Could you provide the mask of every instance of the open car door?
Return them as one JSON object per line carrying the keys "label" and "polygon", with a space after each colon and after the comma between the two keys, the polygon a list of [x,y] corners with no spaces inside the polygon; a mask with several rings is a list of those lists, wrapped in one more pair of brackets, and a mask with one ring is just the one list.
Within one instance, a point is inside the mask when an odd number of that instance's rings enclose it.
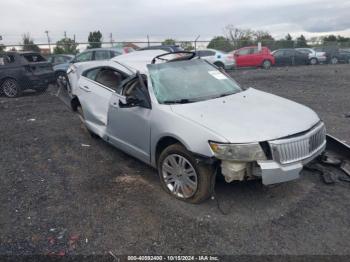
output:
{"label": "open car door", "polygon": [[150,123],[152,112],[151,107],[151,103],[146,85],[147,85],[145,78],[138,74],[136,76],[122,86],[121,94],[113,93],[109,104],[107,133],[109,142],[121,149],[135,156],[145,162],[149,163],[150,159]]}

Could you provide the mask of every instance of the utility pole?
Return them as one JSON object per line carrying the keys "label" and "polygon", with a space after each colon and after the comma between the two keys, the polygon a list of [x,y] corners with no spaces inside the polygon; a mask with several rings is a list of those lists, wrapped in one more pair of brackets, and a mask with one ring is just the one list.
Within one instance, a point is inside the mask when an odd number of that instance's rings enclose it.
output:
{"label": "utility pole", "polygon": [[149,35],[147,35],[147,39],[148,47],[150,47],[150,44]]}
{"label": "utility pole", "polygon": [[110,33],[110,39],[111,47],[113,47],[113,35],[114,34]]}
{"label": "utility pole", "polygon": [[65,30],[64,33],[64,38],[67,38],[67,35]]}
{"label": "utility pole", "polygon": [[197,42],[200,37],[200,35],[198,35],[194,42],[195,46],[194,49],[195,47],[195,52],[197,48]]}
{"label": "utility pole", "polygon": [[50,41],[49,32],[47,29],[45,32],[47,36],[48,43],[49,47],[49,54],[51,54],[51,45]]}

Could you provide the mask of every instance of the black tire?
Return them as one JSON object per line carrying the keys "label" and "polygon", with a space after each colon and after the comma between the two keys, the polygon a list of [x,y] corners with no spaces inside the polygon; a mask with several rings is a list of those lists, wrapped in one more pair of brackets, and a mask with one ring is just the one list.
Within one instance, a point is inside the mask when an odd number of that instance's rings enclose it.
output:
{"label": "black tire", "polygon": [[264,60],[262,64],[262,68],[265,69],[270,69],[272,65],[271,61],[269,60]]}
{"label": "black tire", "polygon": [[225,65],[221,62],[215,62],[214,65],[215,65],[219,68],[225,69]]}
{"label": "black tire", "polygon": [[15,79],[10,78],[6,78],[2,83],[0,87],[1,91],[0,93],[4,94],[6,97],[13,98],[20,96],[22,94],[22,90],[18,83]]}
{"label": "black tire", "polygon": [[67,89],[68,82],[68,78],[66,73],[60,71],[56,73],[56,82],[58,87],[62,86]]}
{"label": "black tire", "polygon": [[332,57],[330,61],[330,64],[338,64],[338,62],[339,62],[337,57]]}
{"label": "black tire", "polygon": [[348,60],[348,64],[350,64],[350,57]]}
{"label": "black tire", "polygon": [[310,61],[310,65],[314,65],[318,64],[318,59],[316,58],[311,58]]}
{"label": "black tire", "polygon": [[[180,144],[174,144],[169,146],[165,149],[161,153],[158,160],[158,172],[162,187],[168,193],[174,197],[180,200],[191,203],[196,204],[200,203],[207,199],[211,196],[215,182],[213,178],[215,177],[214,170],[214,166],[206,165],[202,163],[197,163],[196,159],[193,156],[185,147]],[[191,164],[194,169],[196,173],[197,179],[197,186],[192,196],[188,198],[180,197],[174,194],[167,186],[163,176],[163,172],[162,168],[164,160],[171,155],[178,155],[184,158]]]}

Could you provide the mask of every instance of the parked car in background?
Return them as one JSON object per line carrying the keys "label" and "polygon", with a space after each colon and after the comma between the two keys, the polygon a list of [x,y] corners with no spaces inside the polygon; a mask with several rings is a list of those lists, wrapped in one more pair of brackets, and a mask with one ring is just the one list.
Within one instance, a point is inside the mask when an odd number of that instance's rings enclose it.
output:
{"label": "parked car in background", "polygon": [[260,51],[257,46],[250,46],[248,47],[244,47],[237,50],[233,52],[237,67],[261,67],[265,69],[269,69],[271,66],[275,64],[275,59],[272,55],[270,51],[267,47],[262,47]]}
{"label": "parked car in background", "polygon": [[42,56],[38,53],[34,52],[6,52],[0,54],[0,93],[2,93],[6,96],[11,98],[19,96],[25,89],[32,89],[38,92],[44,92],[47,88],[49,84],[55,81],[55,75],[51,64]]}
{"label": "parked car in background", "polygon": [[288,66],[301,65],[305,65],[309,64],[309,55],[298,51],[294,49],[289,48],[287,49],[279,49],[272,52],[273,55],[275,59],[275,65],[278,66]]}
{"label": "parked car in background", "polygon": [[211,49],[207,49],[203,50],[197,50],[196,52],[196,56],[201,58],[204,59],[220,68],[226,69],[227,70],[234,69],[236,64],[233,54],[227,53],[226,53],[222,51]]}
{"label": "parked car in background", "polygon": [[314,50],[310,48],[296,48],[296,50],[300,52],[308,55],[309,59],[309,63],[312,65],[314,65],[320,63],[325,63],[327,60],[326,53],[324,52],[317,52]]}
{"label": "parked car in background", "polygon": [[72,108],[81,112],[85,125],[90,132],[111,144],[157,169],[162,186],[166,192],[178,199],[192,203],[198,203],[210,197],[213,192],[216,175],[223,175],[226,182],[241,181],[248,179],[261,179],[263,184],[268,185],[297,179],[304,165],[321,154],[326,147],[326,131],[323,123],[314,111],[304,106],[281,97],[251,88],[244,90],[228,75],[202,59],[192,59],[195,55],[176,56],[160,50],[148,50],[122,55],[109,60],[78,64],[75,71],[68,74],[71,79],[73,95],[71,102]]}
{"label": "parked car in background", "polygon": [[320,52],[325,52],[326,54],[327,59],[327,63],[332,64],[338,64],[336,63],[340,62],[340,51],[338,47],[336,46],[324,46],[322,47],[318,47],[314,48],[315,51]]}
{"label": "parked car in background", "polygon": [[159,45],[155,46],[150,46],[141,48],[136,51],[153,50],[163,50],[167,52],[179,52],[184,50],[178,45]]}
{"label": "parked car in background", "polygon": [[338,62],[343,63],[349,63],[350,65],[350,51],[340,50],[339,51]]}
{"label": "parked car in background", "polygon": [[60,64],[68,63],[75,57],[74,55],[64,54],[58,54],[56,55],[50,55],[47,57],[47,61],[51,63],[54,66]]}
{"label": "parked car in background", "polygon": [[68,84],[67,71],[68,69],[71,64],[90,61],[99,60],[107,60],[119,55],[123,53],[123,49],[111,48],[96,48],[94,49],[88,49],[76,55],[73,59],[68,62],[54,66],[53,68],[55,72],[58,84],[62,85],[66,88]]}

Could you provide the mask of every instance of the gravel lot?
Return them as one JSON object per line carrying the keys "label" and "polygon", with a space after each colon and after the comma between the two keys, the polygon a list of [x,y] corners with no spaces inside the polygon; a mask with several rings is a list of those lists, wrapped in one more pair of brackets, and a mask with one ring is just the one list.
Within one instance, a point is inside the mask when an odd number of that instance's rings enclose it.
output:
{"label": "gravel lot", "polygon": [[[53,87],[43,95],[30,94],[16,99],[0,98],[0,171],[1,177],[0,192],[0,254],[107,254],[110,250],[115,254],[287,254],[295,255],[308,254],[350,254],[350,184],[342,181],[330,186],[322,183],[318,175],[304,171],[302,179],[272,187],[264,187],[258,182],[246,182],[227,184],[219,181],[216,187],[218,200],[226,215],[220,213],[215,200],[210,200],[200,205],[187,204],[172,198],[162,191],[155,170],[101,141],[91,138],[82,125],[77,115],[72,113],[54,94],[58,91]],[[350,113],[350,65],[314,66],[260,70],[241,70],[231,73],[244,87],[250,86],[289,98],[312,107],[324,119],[330,133],[346,141],[350,142],[349,121],[344,115]]]}

